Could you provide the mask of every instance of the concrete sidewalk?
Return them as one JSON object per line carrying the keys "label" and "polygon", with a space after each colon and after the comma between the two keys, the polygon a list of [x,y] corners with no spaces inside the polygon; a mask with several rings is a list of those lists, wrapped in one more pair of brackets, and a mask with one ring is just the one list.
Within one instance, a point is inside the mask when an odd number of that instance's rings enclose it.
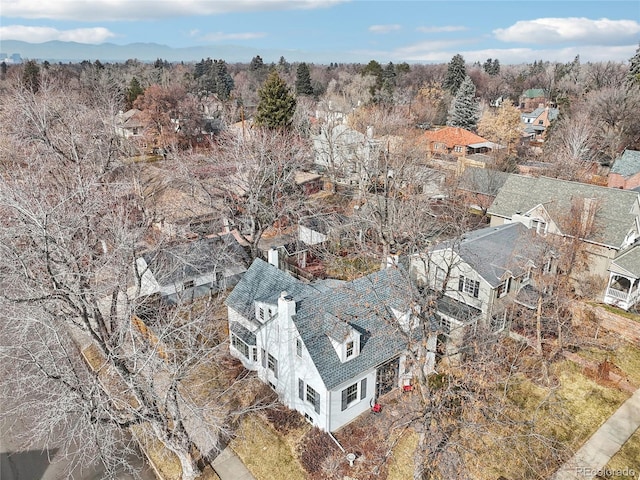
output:
{"label": "concrete sidewalk", "polygon": [[256,480],[240,459],[230,447],[226,447],[215,460],[211,464],[213,468],[220,478],[222,480]]}
{"label": "concrete sidewalk", "polygon": [[589,439],[575,454],[572,458],[561,467],[552,478],[552,480],[579,480],[592,479],[597,475],[599,470],[603,469],[609,461],[636,430],[640,425],[640,388],[626,401],[618,409]]}

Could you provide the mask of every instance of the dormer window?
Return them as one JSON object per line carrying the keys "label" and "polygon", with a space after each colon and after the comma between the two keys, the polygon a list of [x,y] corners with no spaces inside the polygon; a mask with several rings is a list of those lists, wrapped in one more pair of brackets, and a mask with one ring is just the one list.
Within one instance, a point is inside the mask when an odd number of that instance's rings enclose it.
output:
{"label": "dormer window", "polygon": [[346,362],[358,356],[360,352],[360,332],[351,325],[327,313],[327,319],[331,326],[327,334],[341,362]]}
{"label": "dormer window", "polygon": [[354,342],[352,341],[350,341],[346,343],[346,357],[347,359],[351,358],[354,354]]}

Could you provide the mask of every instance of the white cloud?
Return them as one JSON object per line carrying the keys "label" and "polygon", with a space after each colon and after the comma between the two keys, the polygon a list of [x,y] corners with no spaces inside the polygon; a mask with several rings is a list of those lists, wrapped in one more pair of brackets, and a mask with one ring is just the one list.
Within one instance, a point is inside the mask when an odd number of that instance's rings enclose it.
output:
{"label": "white cloud", "polygon": [[419,55],[429,52],[438,53],[436,52],[469,42],[466,40],[437,40],[435,41],[424,41],[402,47],[395,50],[396,54],[401,56],[406,55],[408,56]]}
{"label": "white cloud", "polygon": [[389,33],[394,31],[398,31],[402,29],[401,25],[397,24],[389,24],[385,25],[371,25],[368,29],[370,32],[378,34],[384,34]]}
{"label": "white cloud", "polygon": [[258,32],[231,33],[217,32],[211,32],[213,33],[199,34],[197,36],[199,40],[213,42],[231,40],[248,40],[266,37],[266,33]]}
{"label": "white cloud", "polygon": [[464,26],[422,26],[416,28],[416,31],[424,33],[439,33],[452,32],[465,31],[469,29]]}
{"label": "white cloud", "polygon": [[427,48],[419,49],[415,46],[407,47],[390,52],[377,52],[380,57],[387,57],[395,60],[402,60],[410,62],[426,62],[447,63],[456,54],[461,54],[467,63],[482,62],[489,58],[496,58],[503,64],[514,64],[529,63],[541,59],[552,62],[571,62],[578,54],[583,62],[615,61],[622,62],[627,61],[635,52],[638,44],[630,44],[623,46],[600,46],[596,48],[584,47],[575,47],[542,49],[526,48],[462,50],[453,49],[445,50],[439,50]]}
{"label": "white cloud", "polygon": [[19,40],[34,43],[39,43],[56,40],[92,44],[99,44],[116,35],[107,29],[102,27],[73,29],[67,30],[60,30],[51,27],[47,27],[16,25],[11,25],[4,27],[0,27],[0,39],[5,40]]}
{"label": "white cloud", "polygon": [[493,31],[496,38],[504,42],[517,42],[542,45],[572,42],[588,45],[623,45],[635,41],[640,31],[640,24],[634,20],[610,20],[606,18],[595,20],[582,17],[569,17],[567,18],[542,18],[531,20],[518,21],[513,25],[504,29],[497,29]]}
{"label": "white cloud", "polygon": [[2,13],[3,17],[20,18],[31,18],[85,21],[93,21],[97,18],[103,21],[110,20],[144,20],[195,15],[204,16],[235,12],[296,10],[305,9],[328,8],[351,0],[208,0],[94,0],[90,1],[84,0],[3,0]]}

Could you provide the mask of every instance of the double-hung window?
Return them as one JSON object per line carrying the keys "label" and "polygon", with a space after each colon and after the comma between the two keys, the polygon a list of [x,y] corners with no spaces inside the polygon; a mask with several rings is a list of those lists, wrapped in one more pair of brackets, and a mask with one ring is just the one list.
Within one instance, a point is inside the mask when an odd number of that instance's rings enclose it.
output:
{"label": "double-hung window", "polygon": [[505,296],[510,290],[510,286],[511,278],[509,277],[497,287],[497,298],[501,298]]}
{"label": "double-hung window", "polygon": [[470,279],[461,275],[459,278],[458,290],[473,296],[478,299],[480,282],[475,280]]}
{"label": "double-hung window", "polygon": [[367,379],[365,378],[359,382],[353,384],[342,390],[341,395],[341,410],[343,411],[353,404],[366,397],[367,387]]}
{"label": "double-hung window", "polygon": [[305,383],[302,379],[298,379],[298,395],[301,400],[305,400],[313,406],[316,413],[320,413],[320,396],[319,392],[315,391],[311,386],[305,384]]}

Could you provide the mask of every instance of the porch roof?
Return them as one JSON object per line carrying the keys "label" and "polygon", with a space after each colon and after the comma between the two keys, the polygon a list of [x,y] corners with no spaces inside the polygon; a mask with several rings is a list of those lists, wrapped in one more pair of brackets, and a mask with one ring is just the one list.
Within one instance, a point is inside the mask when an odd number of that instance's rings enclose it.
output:
{"label": "porch roof", "polygon": [[632,276],[637,279],[640,278],[640,245],[637,244],[632,247],[613,259],[609,268],[611,272],[629,276]]}

